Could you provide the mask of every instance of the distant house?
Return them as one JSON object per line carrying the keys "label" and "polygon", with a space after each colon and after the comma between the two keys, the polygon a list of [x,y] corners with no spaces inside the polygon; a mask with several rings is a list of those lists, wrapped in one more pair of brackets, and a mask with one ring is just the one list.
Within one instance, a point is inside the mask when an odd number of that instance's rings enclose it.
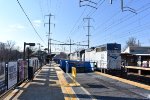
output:
{"label": "distant house", "polygon": [[70,54],[69,55],[70,60],[75,60],[82,61],[82,57],[85,52],[85,50],[83,49],[81,50],[79,50],[74,52]]}
{"label": "distant house", "polygon": [[125,64],[125,65],[130,66],[134,66],[145,67],[149,67],[150,59],[150,47],[133,47],[130,46],[126,48],[125,51],[124,50],[121,54],[122,60]]}

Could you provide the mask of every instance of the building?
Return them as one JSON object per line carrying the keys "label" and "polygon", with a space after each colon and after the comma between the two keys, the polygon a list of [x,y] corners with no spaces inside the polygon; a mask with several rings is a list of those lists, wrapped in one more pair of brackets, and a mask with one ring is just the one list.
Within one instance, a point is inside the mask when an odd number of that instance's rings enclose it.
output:
{"label": "building", "polygon": [[150,47],[136,47],[130,46],[126,48],[126,50],[121,53],[122,63],[123,61],[126,66],[131,66],[146,67],[150,67]]}

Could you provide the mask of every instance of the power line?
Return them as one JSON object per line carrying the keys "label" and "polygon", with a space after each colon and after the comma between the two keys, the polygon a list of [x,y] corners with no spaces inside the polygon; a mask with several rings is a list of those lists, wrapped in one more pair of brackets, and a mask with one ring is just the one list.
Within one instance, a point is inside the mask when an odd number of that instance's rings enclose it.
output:
{"label": "power line", "polygon": [[[124,18],[119,22],[115,23],[111,23],[110,25],[103,29],[105,32],[112,28],[113,27],[118,25],[128,20],[129,19],[134,17],[135,16],[137,15],[132,15],[131,17],[129,13],[126,17],[122,17]],[[138,11],[138,14],[143,12],[149,9],[150,7],[144,9],[142,8],[150,4],[147,4],[143,6],[138,9],[139,13]],[[96,30],[100,28],[98,27],[97,27]],[[104,24],[103,26],[105,26]],[[95,35],[95,34],[94,33],[94,35]]]}
{"label": "power line", "polygon": [[[99,27],[101,27],[101,26],[105,26],[108,22],[110,22],[111,20],[119,14],[120,14],[121,11],[120,10],[114,14],[103,23],[98,25],[98,27],[97,26],[95,30],[94,33],[98,31],[98,29],[101,29]],[[114,22],[109,24],[106,28],[104,28],[104,30],[108,29],[109,27],[113,26],[115,23]],[[131,15],[129,14],[127,16],[123,17],[123,19],[122,20]],[[140,9],[146,6],[147,4],[138,9]],[[132,2],[128,2],[127,5]],[[95,33],[94,35],[96,35]],[[135,15],[132,15],[135,16]],[[117,23],[117,22],[116,22]]]}
{"label": "power line", "polygon": [[[122,27],[126,28],[135,23],[139,20],[138,18],[137,20],[135,20],[128,24],[123,26]],[[140,18],[141,19],[140,20],[150,15],[150,13],[147,13],[147,14]],[[120,28],[116,29],[115,31],[111,32],[111,34],[116,32],[122,29]]]}
{"label": "power line", "polygon": [[44,15],[43,10],[41,4],[41,0],[39,0],[39,4],[42,17],[42,20],[44,24]]}
{"label": "power line", "polygon": [[83,15],[85,12],[87,8],[87,6],[83,11],[82,13],[75,23],[70,32],[69,35],[74,31],[75,27],[80,20]]}
{"label": "power line", "polygon": [[[123,18],[125,19],[120,22],[114,25],[118,25],[129,19],[134,17],[135,16],[137,15],[131,15],[133,16],[126,15],[130,17],[125,17]],[[137,10],[138,11],[140,12],[137,12],[138,14],[143,12],[149,9],[150,7],[149,7],[145,9],[140,11],[140,9],[144,8],[142,7]],[[109,26],[107,30],[112,27],[113,27],[112,24],[110,28]]]}
{"label": "power line", "polygon": [[28,20],[33,29],[38,36],[44,44],[46,44],[37,31],[32,23],[30,19],[23,8],[19,1],[20,0],[17,0],[18,3],[23,12]]}
{"label": "power line", "polygon": [[[74,32],[72,31],[75,31],[75,28],[77,24],[78,23],[85,12],[87,8],[87,5],[86,7],[83,11],[79,18],[78,19],[75,23],[69,34],[69,35]],[[81,0],[79,2],[80,5],[81,1],[84,2],[84,0],[83,1]],[[90,4],[91,1],[87,0]],[[82,24],[83,25],[82,21],[81,24],[79,26]],[[100,0],[100,1],[101,1],[102,0]],[[85,1],[86,1],[86,0],[85,0]]]}
{"label": "power line", "polygon": [[[77,23],[78,23],[85,12],[85,10],[87,9],[87,5],[86,7],[74,25],[69,34],[69,36],[71,33],[75,33],[77,29],[79,31],[79,29],[78,28],[79,26],[83,26],[84,23],[82,22],[78,25],[78,27],[76,27]],[[96,3],[100,5],[97,6],[97,9],[95,9],[95,11],[92,13],[92,9],[88,15],[87,15],[87,18],[90,13],[91,15],[104,3],[105,0],[103,0],[104,1],[100,0]],[[100,1],[102,1],[101,3]],[[100,3],[100,4],[99,3]],[[74,35],[74,34],[73,35]]]}
{"label": "power line", "polygon": [[[98,2],[97,4],[99,4],[97,7],[96,7],[97,9],[94,9],[93,13],[92,10],[90,12],[87,16],[90,16],[93,15],[104,2],[105,0],[103,0],[104,1],[100,0]],[[102,2],[101,1],[102,1]],[[99,3],[100,3],[100,4]]]}
{"label": "power line", "polygon": [[60,43],[64,43],[65,45],[65,42],[62,42],[57,40],[51,39],[52,40]]}
{"label": "power line", "polygon": [[47,3],[48,13],[52,11],[50,11],[51,7],[51,0],[47,0]]}
{"label": "power line", "polygon": [[[125,25],[126,27],[125,28],[129,27],[131,25],[139,20],[138,18],[137,20],[136,20],[132,22],[127,25]],[[141,19],[142,19],[149,15],[150,13],[147,13],[147,14],[140,18]],[[118,29],[110,33],[110,34],[114,34],[112,33],[119,31],[121,28]],[[140,11],[139,13],[141,13],[149,9],[150,7],[148,7],[148,9]],[[109,34],[108,38],[110,36]],[[125,21],[128,19],[124,20]],[[119,22],[118,24],[120,24]],[[132,17],[132,16],[131,15],[131,17]],[[109,38],[109,40],[110,40],[110,39]]]}
{"label": "power line", "polygon": [[[145,30],[150,27],[149,21],[148,23],[144,24],[146,25],[140,26],[136,27],[138,26],[132,28],[132,30],[128,30],[127,29],[128,33],[131,33],[127,35],[127,33],[124,34],[119,36],[118,38],[120,39],[121,38],[129,36],[137,33]],[[140,28],[138,29],[137,30],[138,27]],[[149,26],[149,27],[148,28],[148,26]],[[132,33],[134,34],[131,34]]]}
{"label": "power line", "polygon": [[[147,3],[145,4],[140,7],[139,6],[138,12],[141,13],[149,9],[150,7],[149,8],[150,3]],[[127,19],[126,17],[122,19],[125,19],[121,21],[123,21],[123,22],[130,18],[134,17],[132,16],[129,17],[129,15]],[[111,40],[107,38],[108,39],[100,39],[106,41],[107,40]],[[107,34],[103,34],[102,38],[103,37],[104,37],[106,36],[103,36]],[[110,25],[113,24],[115,23],[111,23]],[[105,26],[104,24],[103,26]],[[128,26],[130,26],[129,24]],[[120,24],[121,24],[121,23],[120,22]],[[113,27],[114,27],[114,26],[113,25]],[[126,27],[125,26],[125,28],[126,28]],[[105,29],[105,31],[106,31],[106,30]],[[130,35],[131,35],[131,34],[130,33]],[[109,36],[110,38],[110,35]],[[118,36],[117,35],[117,37],[118,37]],[[119,39],[120,39],[120,38],[119,37]]]}

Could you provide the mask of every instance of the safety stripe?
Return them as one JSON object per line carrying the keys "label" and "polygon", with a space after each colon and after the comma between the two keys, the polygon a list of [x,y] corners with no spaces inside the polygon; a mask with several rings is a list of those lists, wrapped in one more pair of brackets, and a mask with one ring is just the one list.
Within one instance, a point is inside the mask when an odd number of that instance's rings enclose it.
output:
{"label": "safety stripe", "polygon": [[142,88],[146,90],[150,90],[150,86],[148,85],[143,84],[136,82],[125,79],[114,76],[106,74],[99,72],[94,72],[97,74],[107,77],[120,81],[124,83],[125,83],[138,87]]}
{"label": "safety stripe", "polygon": [[[74,92],[71,87],[66,80],[64,76],[62,71],[58,70],[60,71],[56,71],[57,75],[58,76],[61,88],[64,95],[65,100],[77,100],[77,98]],[[55,67],[56,70],[60,68],[56,67]]]}

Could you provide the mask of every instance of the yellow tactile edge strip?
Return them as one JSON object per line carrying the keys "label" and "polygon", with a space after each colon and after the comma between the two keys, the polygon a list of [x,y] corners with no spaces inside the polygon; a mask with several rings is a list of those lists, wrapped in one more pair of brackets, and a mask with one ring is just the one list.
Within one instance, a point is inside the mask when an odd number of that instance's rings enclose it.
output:
{"label": "yellow tactile edge strip", "polygon": [[[56,72],[58,76],[61,88],[64,95],[64,99],[67,100],[77,100],[77,98],[74,92],[71,87],[66,80],[64,76],[62,71],[56,71]],[[60,69],[57,67],[55,67],[55,69]]]}
{"label": "yellow tactile edge strip", "polygon": [[[9,100],[19,96],[19,94],[20,96],[22,92],[23,94],[23,90],[17,89],[14,90],[3,99],[5,100]],[[24,82],[19,86],[17,87],[22,88],[26,88],[30,85],[30,81],[26,81]],[[42,71],[40,70],[38,70],[37,73],[39,73]],[[37,75],[38,75],[39,74],[37,74]],[[34,77],[35,79],[35,76]],[[24,91],[25,91],[25,90],[24,89]]]}
{"label": "yellow tactile edge strip", "polygon": [[150,90],[150,86],[148,85],[146,85],[132,81],[125,79],[114,76],[106,74],[99,72],[94,72],[97,74],[105,76],[119,81],[132,85],[138,87],[142,88],[146,90]]}

